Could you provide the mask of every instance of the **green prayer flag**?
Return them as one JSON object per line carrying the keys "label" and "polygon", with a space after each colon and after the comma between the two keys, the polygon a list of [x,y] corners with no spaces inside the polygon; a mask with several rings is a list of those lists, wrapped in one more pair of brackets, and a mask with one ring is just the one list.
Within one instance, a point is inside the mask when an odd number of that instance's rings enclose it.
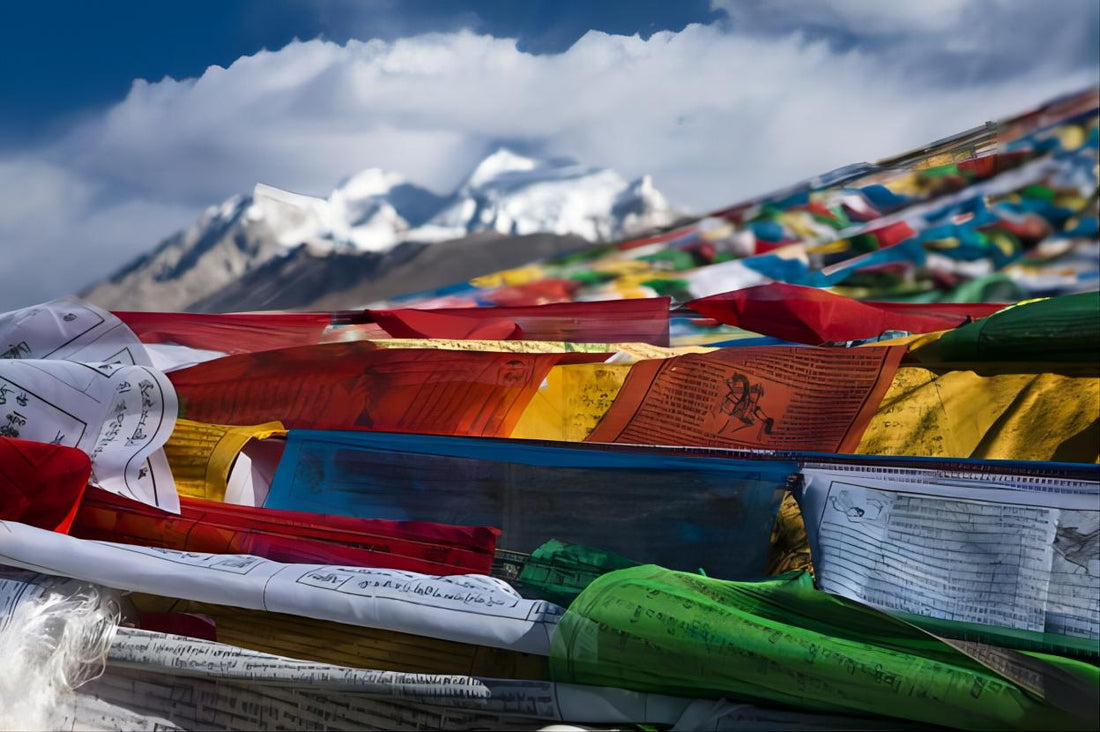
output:
{"label": "green prayer flag", "polygon": [[[809,574],[791,573],[759,582],[731,582],[646,565],[608,573],[592,582],[567,609],[552,642],[551,670],[554,681],[615,687],[684,696],[740,699],[822,712],[877,714],[963,729],[1095,728],[1095,718],[1071,714],[1048,702],[1040,701],[985,665],[928,634],[867,607],[814,589]],[[1072,679],[1076,688],[1095,690],[1100,679],[1096,667],[1081,661],[1036,654],[1017,654],[1014,658],[1051,669],[1053,677]]]}
{"label": "green prayer flag", "polygon": [[521,588],[533,595],[561,604],[567,605],[596,578],[611,571],[638,565],[638,562],[607,551],[579,544],[573,544],[551,539],[535,549],[525,562],[516,583]]}
{"label": "green prayer flag", "polygon": [[1100,362],[1100,292],[1088,292],[1045,299],[1008,308],[989,317],[945,333],[938,341],[930,346],[946,361],[1016,361],[1033,359],[1039,353],[1045,361],[1095,363]]}

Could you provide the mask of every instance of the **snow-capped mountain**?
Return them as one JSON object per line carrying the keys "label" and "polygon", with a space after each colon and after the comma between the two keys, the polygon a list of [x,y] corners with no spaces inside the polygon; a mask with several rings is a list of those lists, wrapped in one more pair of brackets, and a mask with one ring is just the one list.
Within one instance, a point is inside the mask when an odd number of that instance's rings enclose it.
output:
{"label": "snow-capped mountain", "polygon": [[490,230],[515,235],[546,233],[579,235],[592,241],[611,240],[641,230],[670,223],[678,215],[653,185],[649,175],[628,184],[616,171],[586,167],[571,162],[536,160],[502,148],[481,162],[448,204],[424,226],[409,233],[411,238],[422,240],[459,237],[474,231]]}
{"label": "snow-capped mountain", "polygon": [[484,159],[454,193],[442,197],[391,172],[371,168],[346,179],[326,198],[302,195],[259,184],[250,196],[236,196],[206,210],[192,226],[166,239],[153,250],[82,293],[85,298],[111,309],[180,310],[211,297],[246,274],[280,257],[318,256],[363,254],[381,257],[404,243],[431,243],[459,239],[480,231],[510,235],[555,234],[602,242],[671,223],[680,215],[654,187],[648,176],[629,182],[612,170],[587,167],[570,161],[535,159],[502,148]]}

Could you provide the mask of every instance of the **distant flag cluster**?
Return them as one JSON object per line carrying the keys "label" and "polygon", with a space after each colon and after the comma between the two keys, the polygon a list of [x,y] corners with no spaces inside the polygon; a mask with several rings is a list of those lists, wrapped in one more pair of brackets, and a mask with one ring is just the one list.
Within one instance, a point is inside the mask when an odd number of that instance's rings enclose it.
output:
{"label": "distant flag cluster", "polygon": [[[689,729],[1097,728],[1100,702],[1100,232],[1098,225],[1099,96],[1094,88],[873,165],[854,165],[646,237],[588,248],[361,310],[321,313],[110,313],[71,297],[1,315],[0,319],[0,645],[25,644],[9,675],[49,665],[65,670],[48,710],[53,728],[158,729],[537,728],[557,723]],[[46,614],[54,635],[29,633],[31,620]],[[9,678],[0,694],[23,693]]]}

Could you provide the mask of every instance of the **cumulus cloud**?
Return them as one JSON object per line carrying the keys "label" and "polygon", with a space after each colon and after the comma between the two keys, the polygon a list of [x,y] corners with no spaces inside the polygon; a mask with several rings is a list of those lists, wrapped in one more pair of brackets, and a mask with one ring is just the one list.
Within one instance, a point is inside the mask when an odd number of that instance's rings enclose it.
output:
{"label": "cumulus cloud", "polygon": [[[1043,50],[1045,58],[1032,61],[1071,56],[1082,52],[1095,53],[1087,39],[1096,34],[1097,5],[1089,0],[1062,0],[1048,5],[1010,0],[925,0],[913,3],[882,2],[878,0],[830,0],[826,2],[808,2],[804,0],[711,0],[712,9],[723,11],[740,29],[747,32],[809,30],[865,39],[882,37],[908,44],[925,44],[934,39],[941,45],[956,46],[955,38],[970,38],[969,47],[982,49],[983,55],[997,57],[1012,51]],[[1056,29],[1055,36],[1078,38],[1079,45],[1052,46],[1050,33]]]}
{"label": "cumulus cloud", "polygon": [[[0,191],[7,211],[0,215],[0,245],[25,248],[23,267],[64,256],[69,270],[35,288],[9,267],[1,272],[0,307],[12,307],[77,289],[147,249],[206,206],[261,182],[312,194],[326,194],[342,177],[368,167],[385,167],[443,192],[451,189],[482,156],[503,142],[526,152],[567,156],[634,176],[652,173],[658,187],[680,206],[702,211],[848,163],[889,155],[1097,81],[1094,66],[1060,58],[1009,74],[961,73],[946,83],[941,75],[917,73],[941,57],[909,48],[908,59],[886,61],[881,47],[788,28],[777,14],[746,19],[732,12],[729,22],[655,34],[647,39],[590,32],[561,54],[534,55],[520,51],[515,41],[466,31],[341,45],[315,40],[241,58],[227,68],[212,67],[195,80],[136,81],[125,99],[44,147],[0,164]],[[861,26],[841,1],[819,26],[856,25],[877,37],[916,26],[926,45],[956,22],[922,10],[878,11],[878,19]]]}
{"label": "cumulus cloud", "polygon": [[111,194],[102,183],[83,176],[70,169],[38,159],[21,157],[0,161],[0,252],[0,311],[22,307],[79,290],[94,278],[118,268],[126,259],[150,248],[167,233],[186,225],[195,215],[195,207],[153,200],[137,194],[120,197]]}

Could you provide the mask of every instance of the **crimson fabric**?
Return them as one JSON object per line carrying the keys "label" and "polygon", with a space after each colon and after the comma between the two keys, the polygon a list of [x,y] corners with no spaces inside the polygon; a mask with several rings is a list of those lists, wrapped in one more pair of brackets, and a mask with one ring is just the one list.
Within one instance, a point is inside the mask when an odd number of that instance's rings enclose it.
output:
{"label": "crimson fabric", "polygon": [[925,304],[870,302],[861,302],[815,288],[778,283],[772,283],[690,301],[687,306],[700,314],[753,332],[794,342],[816,345],[829,342],[840,342],[873,338],[889,330],[924,333],[950,329],[972,320],[986,317],[1004,308],[1007,304],[985,303],[977,304],[945,303]]}
{"label": "crimson fabric", "polygon": [[0,518],[66,534],[69,530],[90,476],[91,467],[89,457],[83,452],[74,448],[0,436]]}
{"label": "crimson fabric", "polygon": [[428,338],[470,340],[501,340],[522,339],[522,329],[514,322],[503,318],[495,319],[486,319],[446,314],[431,310],[401,309],[375,311],[375,316],[379,325],[395,338]]}
{"label": "crimson fabric", "polygon": [[[516,324],[525,340],[600,343],[640,342],[663,346],[669,345],[669,297],[587,302],[556,303],[536,306],[506,306],[487,308],[441,308],[430,311],[437,314],[492,321],[508,321]],[[371,311],[376,318],[385,313],[399,312],[379,310]]]}
{"label": "crimson fabric", "polygon": [[139,612],[138,626],[144,630],[212,641],[217,642],[216,623],[206,615],[191,613],[162,612]]}
{"label": "crimson fabric", "polygon": [[488,296],[500,305],[492,308],[390,309],[328,313],[258,313],[224,314],[115,312],[144,343],[167,343],[228,353],[233,355],[318,344],[328,325],[375,323],[392,337],[502,340],[515,339],[584,342],[640,342],[668,346],[668,297],[614,301],[515,305],[510,303],[539,302],[568,295],[568,283],[554,281],[494,290]]}
{"label": "crimson fabric", "polygon": [[[687,226],[660,234],[627,240],[618,244],[616,248],[620,250],[628,250],[652,244],[663,243],[686,235],[692,233],[696,230],[694,226]],[[722,215],[719,213],[714,216]]]}
{"label": "crimson fabric", "polygon": [[309,563],[388,568],[438,575],[474,573],[487,574],[490,570],[499,530],[491,527],[471,527],[422,522],[407,522],[337,516],[232,505],[180,496],[181,514],[168,514],[148,506],[91,487],[78,513],[71,535],[82,538],[206,553],[250,554],[286,563]]}
{"label": "crimson fabric", "polygon": [[905,221],[901,221],[867,232],[876,237],[881,247],[888,247],[910,238],[915,235],[914,231]]}
{"label": "crimson fabric", "polygon": [[558,279],[545,279],[518,285],[502,286],[485,293],[478,293],[478,299],[489,301],[495,306],[533,306],[551,303],[569,302],[579,285],[578,281]]}
{"label": "crimson fabric", "polygon": [[852,453],[890,385],[906,347],[846,348],[763,347],[745,346],[637,362],[631,367],[620,391],[593,431],[586,437],[586,442]]}
{"label": "crimson fabric", "polygon": [[179,396],[181,417],[209,423],[247,425],[279,420],[289,429],[360,429],[452,435],[508,437],[538,387],[554,364],[601,360],[606,354],[529,354],[412,349],[380,349],[368,342],[349,342],[228,356],[168,374]]}
{"label": "crimson fabric", "polygon": [[236,354],[316,344],[331,321],[331,316],[326,313],[274,313],[214,314],[139,312],[114,312],[144,343],[166,343]]}

